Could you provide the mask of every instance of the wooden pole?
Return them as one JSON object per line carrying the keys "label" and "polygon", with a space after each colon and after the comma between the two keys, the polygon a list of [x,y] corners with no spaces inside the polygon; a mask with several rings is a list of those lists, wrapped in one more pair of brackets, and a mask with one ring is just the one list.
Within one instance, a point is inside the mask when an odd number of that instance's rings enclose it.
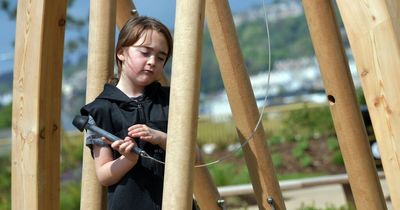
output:
{"label": "wooden pole", "polygon": [[[198,204],[200,209],[215,210],[219,210],[223,209],[224,205],[223,203],[219,203],[219,201],[222,201],[219,192],[212,179],[211,175],[206,166],[200,167],[195,167],[194,174],[194,195]],[[199,149],[197,157],[196,165],[200,166],[204,164],[201,154]]]}
{"label": "wooden pole", "polygon": [[391,199],[394,209],[400,209],[400,108],[400,99],[399,95],[400,85],[398,81],[400,77],[400,2],[397,0],[379,0],[357,1],[348,1],[338,0],[337,2],[345,27],[356,63],[359,76],[364,93],[381,156],[382,163],[387,181]]}
{"label": "wooden pole", "polygon": [[139,14],[132,0],[117,0],[116,3],[116,25],[117,25],[119,29],[121,29],[129,18],[138,16]]}
{"label": "wooden pole", "polygon": [[[206,7],[206,15],[211,36],[229,101],[240,139],[242,143],[251,135],[256,127],[259,118],[259,114],[249,77],[246,70],[240,48],[237,38],[232,16],[227,0],[207,0]],[[274,201],[275,209],[280,210],[285,209],[285,207],[277,178],[274,169],[271,157],[266,144],[264,130],[261,123],[253,137],[243,149],[256,197],[259,209],[270,209],[271,207],[266,200],[271,196]]]}
{"label": "wooden pole", "polygon": [[60,131],[61,101],[61,86],[63,63],[63,52],[67,2],[63,0],[59,1],[43,0],[35,0],[31,1],[18,1],[18,7],[15,44],[13,91],[12,126],[12,190],[12,210],[48,210],[59,209],[60,201]]}
{"label": "wooden pole", "polygon": [[204,0],[176,0],[175,34],[174,53],[172,63],[172,72],[169,115],[168,135],[163,200],[163,209],[168,210],[184,210],[191,209],[193,194],[193,185],[194,157],[197,133],[198,106],[200,87],[200,72],[202,41],[204,18]]}
{"label": "wooden pole", "polygon": [[[86,101],[88,103],[94,100],[103,89],[103,86],[113,74],[114,60],[115,24],[116,6],[115,1],[103,0],[91,0],[90,3],[89,40],[87,80]],[[90,148],[84,147],[83,160],[81,198],[81,209],[93,210],[106,209],[105,188],[101,186],[95,173],[95,165],[89,149]]]}
{"label": "wooden pole", "polygon": [[364,124],[362,120],[360,109],[357,101],[354,86],[348,65],[348,62],[343,48],[334,13],[331,1],[321,0],[303,0],[304,8],[308,24],[316,55],[318,59],[322,76],[332,115],[341,151],[349,178],[350,184],[357,209],[386,209],[386,205],[374,162]]}

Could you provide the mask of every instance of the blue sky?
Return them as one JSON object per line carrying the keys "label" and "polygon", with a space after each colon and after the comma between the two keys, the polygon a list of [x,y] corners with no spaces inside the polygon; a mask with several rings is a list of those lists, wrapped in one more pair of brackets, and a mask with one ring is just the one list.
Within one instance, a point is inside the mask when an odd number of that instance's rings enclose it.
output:
{"label": "blue sky", "polygon": [[[14,52],[12,44],[15,36],[15,21],[10,19],[4,11],[0,11],[0,32],[1,36],[0,41],[0,76],[4,71],[8,71],[12,69]],[[175,0],[135,0],[134,2],[140,14],[154,17],[159,19],[169,27],[173,28],[175,16]],[[232,13],[243,11],[255,6],[263,4],[263,0],[229,0],[230,8],[231,6]],[[90,0],[76,0],[72,8],[68,8],[68,13],[74,16],[84,17],[88,17]],[[75,35],[66,30],[66,39]],[[16,1],[11,0],[12,5],[16,3]]]}

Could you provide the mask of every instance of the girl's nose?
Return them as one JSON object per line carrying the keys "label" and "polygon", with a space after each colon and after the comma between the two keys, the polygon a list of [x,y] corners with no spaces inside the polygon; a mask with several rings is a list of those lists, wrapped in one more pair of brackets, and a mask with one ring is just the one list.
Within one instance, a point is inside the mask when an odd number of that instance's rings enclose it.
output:
{"label": "girl's nose", "polygon": [[156,59],[154,55],[150,56],[149,55],[147,62],[149,65],[155,65],[155,60],[156,62],[155,58]]}

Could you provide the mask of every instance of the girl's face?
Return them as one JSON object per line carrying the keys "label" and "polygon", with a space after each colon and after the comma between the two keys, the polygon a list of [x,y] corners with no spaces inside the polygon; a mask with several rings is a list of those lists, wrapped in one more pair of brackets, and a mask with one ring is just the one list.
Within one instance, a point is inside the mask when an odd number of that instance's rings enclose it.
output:
{"label": "girl's face", "polygon": [[120,79],[129,80],[134,87],[143,88],[158,79],[164,67],[165,62],[167,58],[168,51],[168,47],[166,39],[163,34],[156,31],[149,30],[142,35],[138,41],[131,46],[127,47],[123,47],[117,54],[118,58],[122,61],[121,71],[121,75]]}

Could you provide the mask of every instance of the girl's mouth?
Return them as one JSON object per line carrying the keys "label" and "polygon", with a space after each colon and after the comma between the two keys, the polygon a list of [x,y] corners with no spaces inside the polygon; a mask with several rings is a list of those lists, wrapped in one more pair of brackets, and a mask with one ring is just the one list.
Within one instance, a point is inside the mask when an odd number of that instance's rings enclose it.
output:
{"label": "girl's mouth", "polygon": [[144,73],[149,74],[153,74],[153,71],[149,70],[143,70]]}

